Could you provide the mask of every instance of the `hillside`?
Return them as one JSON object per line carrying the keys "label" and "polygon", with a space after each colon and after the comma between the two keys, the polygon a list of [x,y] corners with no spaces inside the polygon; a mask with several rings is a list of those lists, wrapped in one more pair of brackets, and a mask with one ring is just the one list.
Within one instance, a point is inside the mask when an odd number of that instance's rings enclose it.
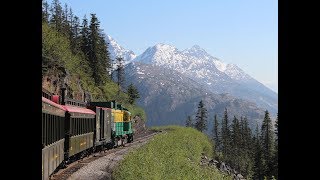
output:
{"label": "hillside", "polygon": [[[213,145],[205,135],[194,129],[175,126],[168,126],[157,129],[166,131],[162,134],[155,136],[154,139],[144,146],[126,155],[124,159],[113,174],[114,179],[217,179],[215,180],[224,179],[224,180],[232,178],[221,173],[217,169],[206,167],[201,167],[200,164],[202,152],[207,156],[212,157]],[[193,138],[193,142],[189,140]]]}
{"label": "hillside", "polygon": [[[105,83],[97,84],[95,81],[92,74],[93,71],[84,55],[82,51],[73,52],[70,39],[64,34],[58,31],[52,26],[45,22],[43,22],[42,27],[42,87],[56,94],[60,95],[60,88],[64,85],[67,89],[67,96],[82,101],[106,101],[115,100],[127,107],[133,114],[133,116],[140,115],[145,121],[146,117],[144,110],[136,105],[132,105],[128,103],[128,95],[123,92],[118,93],[118,86],[110,78],[106,77]],[[108,76],[106,74],[100,76]]]}
{"label": "hillside", "polygon": [[204,100],[210,118],[209,123],[209,132],[212,127],[211,122],[212,117],[216,114],[221,118],[223,114],[226,107],[230,116],[236,115],[237,117],[242,116],[248,117],[250,125],[252,129],[256,127],[256,124],[260,124],[263,118],[264,113],[263,109],[257,107],[255,103],[234,97],[228,94],[216,94],[208,91],[196,81],[188,77],[181,73],[163,67],[150,64],[146,64],[139,62],[135,62],[127,65],[125,69],[127,81],[134,83],[140,93],[140,98],[137,102],[140,106],[144,108],[148,116],[147,126],[172,125],[184,125],[188,115],[194,116],[196,112],[196,108],[200,100]]}
{"label": "hillside", "polygon": [[133,61],[138,62],[142,62],[146,64],[152,64],[165,67],[171,70],[177,71],[198,82],[209,91],[216,93],[229,93],[233,96],[246,100],[254,102],[260,107],[264,109],[268,109],[271,113],[275,115],[278,105],[277,98],[277,94],[256,80],[246,73],[235,64],[226,64],[217,58],[212,56],[199,46],[195,45],[192,47],[184,50],[180,50],[171,45],[160,43],[149,48],[140,55],[136,57]]}

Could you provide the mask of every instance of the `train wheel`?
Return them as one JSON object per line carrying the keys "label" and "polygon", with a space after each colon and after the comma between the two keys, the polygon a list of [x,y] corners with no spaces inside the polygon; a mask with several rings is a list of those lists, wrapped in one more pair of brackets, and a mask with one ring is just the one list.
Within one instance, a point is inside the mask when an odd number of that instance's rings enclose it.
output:
{"label": "train wheel", "polygon": [[122,145],[125,146],[125,144],[129,143],[128,142],[128,136],[126,134],[122,140]]}

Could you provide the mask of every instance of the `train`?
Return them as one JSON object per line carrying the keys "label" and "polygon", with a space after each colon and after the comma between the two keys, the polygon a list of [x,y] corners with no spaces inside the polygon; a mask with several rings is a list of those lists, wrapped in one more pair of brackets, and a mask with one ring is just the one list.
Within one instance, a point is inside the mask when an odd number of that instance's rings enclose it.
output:
{"label": "train", "polygon": [[52,174],[59,169],[76,160],[95,152],[112,148],[133,142],[133,138],[132,117],[130,111],[120,104],[115,101],[97,102],[84,102],[66,97],[65,88],[61,88],[61,96],[55,95],[44,89],[42,89],[42,179],[45,180],[49,179]]}

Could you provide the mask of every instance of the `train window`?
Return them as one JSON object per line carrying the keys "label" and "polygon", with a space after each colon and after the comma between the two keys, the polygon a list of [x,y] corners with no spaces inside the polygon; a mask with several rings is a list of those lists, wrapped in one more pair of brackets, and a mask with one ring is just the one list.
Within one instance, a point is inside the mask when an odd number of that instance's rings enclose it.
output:
{"label": "train window", "polygon": [[84,132],[85,134],[86,132],[88,127],[87,124],[87,119],[85,118],[83,119],[84,123],[84,130],[83,128]]}
{"label": "train window", "polygon": [[91,119],[88,119],[88,132],[91,132]]}
{"label": "train window", "polygon": [[51,128],[52,127],[51,120],[51,116],[52,115],[48,114],[48,145],[52,144],[51,143],[51,131],[52,133]]}
{"label": "train window", "polygon": [[78,126],[77,125],[78,136],[80,133],[80,118],[77,118],[77,122]]}
{"label": "train window", "polygon": [[90,119],[86,119],[87,124],[86,128],[87,126],[86,130],[87,128],[87,133],[90,132]]}
{"label": "train window", "polygon": [[72,131],[72,135],[76,134],[75,133],[75,127],[74,129],[75,123],[73,118],[70,118],[70,122],[72,122],[72,127],[71,125]]}
{"label": "train window", "polygon": [[50,143],[51,145],[54,139],[54,135],[53,137],[54,133],[54,124],[52,123],[54,123],[53,119],[53,115],[50,114],[51,126],[50,125],[51,129],[50,139]]}
{"label": "train window", "polygon": [[60,123],[59,119],[60,121],[59,116],[56,116],[56,126],[57,124],[56,129],[56,134],[57,142],[60,138]]}
{"label": "train window", "polygon": [[84,133],[87,133],[88,131],[88,127],[89,129],[88,124],[88,119],[86,118],[84,118],[84,125],[85,123]]}
{"label": "train window", "polygon": [[75,133],[75,127],[74,129],[75,123],[73,118],[70,118],[70,122],[72,122],[72,127],[71,125],[72,131],[72,135],[76,134]]}
{"label": "train window", "polygon": [[78,136],[80,133],[80,118],[77,118],[77,122],[78,126],[77,128],[78,132]]}
{"label": "train window", "polygon": [[53,126],[53,141],[51,142],[55,142],[56,140],[56,124],[55,117],[57,116],[53,115],[52,114]]}
{"label": "train window", "polygon": [[51,127],[50,114],[47,115],[48,127],[48,135],[47,133],[48,137],[47,135],[48,142],[47,140],[48,146],[50,144],[51,132]]}
{"label": "train window", "polygon": [[42,119],[43,125],[43,129],[44,127],[43,132],[43,144],[46,145],[46,130],[45,117],[46,116],[44,112],[43,114]]}
{"label": "train window", "polygon": [[73,119],[75,120],[75,124],[76,124],[75,128],[76,134],[77,136],[79,134],[79,130],[78,126],[79,128],[79,123],[77,118]]}
{"label": "train window", "polygon": [[63,117],[60,117],[61,128],[60,135],[60,139],[61,139],[65,138],[63,137],[64,127],[64,123],[63,119],[64,121]]}
{"label": "train window", "polygon": [[83,125],[84,127],[83,122],[83,118],[79,118],[81,119],[81,133],[79,134],[83,134]]}
{"label": "train window", "polygon": [[92,130],[91,123],[92,119],[89,119],[88,122],[89,126],[88,124],[88,132],[91,132]]}
{"label": "train window", "polygon": [[71,136],[73,133],[73,122],[71,118],[70,119],[70,129],[69,127],[70,131]]}
{"label": "train window", "polygon": [[83,132],[83,118],[80,118],[80,134],[84,133]]}
{"label": "train window", "polygon": [[82,119],[84,120],[84,133],[87,133],[87,127],[88,129],[87,123],[87,119],[86,118]]}
{"label": "train window", "polygon": [[56,140],[56,116],[54,115],[52,115],[53,123],[53,142],[57,141]]}
{"label": "train window", "polygon": [[80,128],[80,134],[84,133],[83,132],[83,118],[80,118],[81,127]]}
{"label": "train window", "polygon": [[45,128],[44,123],[44,115],[46,114],[42,113],[42,144],[44,144],[44,133],[45,131],[44,126]]}
{"label": "train window", "polygon": [[59,117],[59,130],[60,128],[59,135],[59,139],[62,139],[62,133],[61,135],[62,129],[62,120],[61,122],[62,117]]}
{"label": "train window", "polygon": [[75,129],[74,128],[75,132],[75,135],[79,134],[78,133],[78,126],[77,128],[78,124],[77,120],[78,119],[74,118],[74,122],[75,126],[74,125]]}
{"label": "train window", "polygon": [[46,145],[50,144],[49,143],[49,116],[50,115],[46,114],[45,123],[46,121]]}
{"label": "train window", "polygon": [[51,140],[52,144],[55,140],[55,126],[54,115],[51,115],[52,127],[52,142]]}

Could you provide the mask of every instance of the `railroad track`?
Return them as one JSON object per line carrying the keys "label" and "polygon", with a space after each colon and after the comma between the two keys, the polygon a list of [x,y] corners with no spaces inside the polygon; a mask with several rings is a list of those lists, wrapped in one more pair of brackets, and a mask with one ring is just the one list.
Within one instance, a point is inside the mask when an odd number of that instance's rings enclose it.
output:
{"label": "railroad track", "polygon": [[100,158],[124,149],[126,149],[137,144],[144,143],[144,142],[149,140],[150,139],[155,135],[159,133],[160,132],[153,132],[153,133],[145,135],[146,136],[141,136],[135,139],[134,140],[132,143],[124,144],[126,145],[122,146],[116,148],[98,152],[92,154],[87,157],[84,158],[71,163],[72,164],[68,164],[66,168],[62,169],[60,169],[52,175],[49,179],[52,180],[66,180],[73,174],[83,167],[96,160]]}

